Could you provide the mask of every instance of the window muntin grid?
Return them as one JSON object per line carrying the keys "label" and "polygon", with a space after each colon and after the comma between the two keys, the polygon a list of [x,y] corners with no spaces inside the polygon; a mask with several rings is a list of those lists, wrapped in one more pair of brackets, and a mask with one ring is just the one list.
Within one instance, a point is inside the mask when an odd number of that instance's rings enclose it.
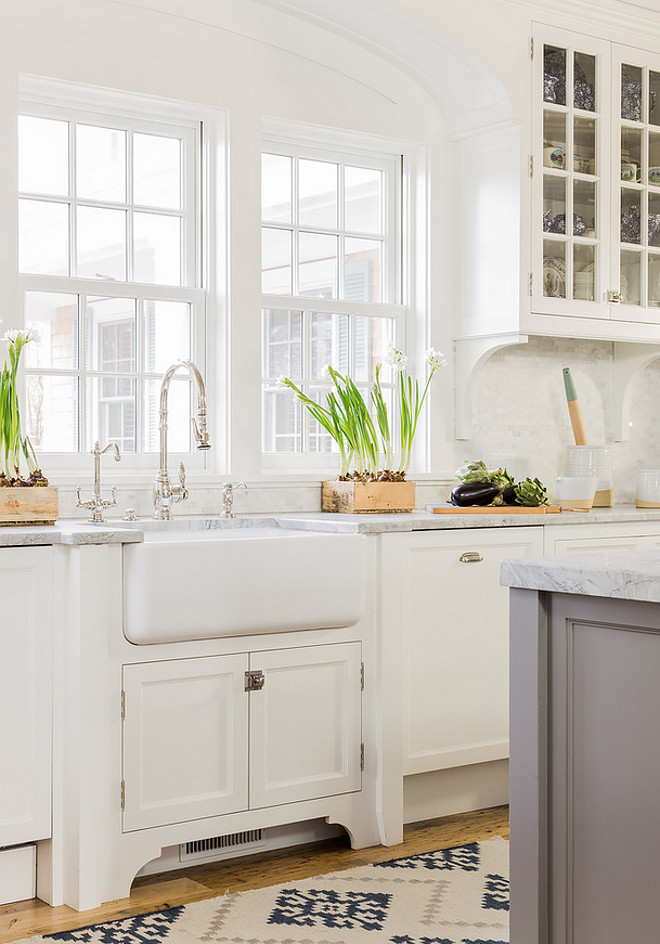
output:
{"label": "window muntin grid", "polygon": [[[40,346],[29,345],[26,365],[28,428],[38,452],[86,452],[97,438],[115,438],[125,453],[151,452],[158,448],[157,417],[152,416],[155,389],[166,366],[181,357],[202,361],[206,294],[200,287],[199,234],[200,122],[157,121],[32,102],[21,109],[19,164],[20,203],[24,216],[45,211],[58,221],[25,254],[31,231],[23,226],[20,232],[21,280],[26,302],[25,324],[35,324],[43,337]],[[183,375],[173,382],[173,428],[170,441],[175,452],[191,449],[187,412],[190,399],[190,381]],[[133,346],[130,358],[114,357],[118,333]],[[35,142],[45,136],[33,133],[36,127],[55,143],[44,153],[33,153]],[[91,324],[94,310],[102,312],[99,325]],[[48,250],[40,254],[40,242]]]}
{"label": "window muntin grid", "polygon": [[[278,376],[289,376],[312,398],[322,402],[329,386],[324,370],[326,363],[352,376],[368,400],[376,364],[384,358],[391,343],[403,347],[406,334],[406,310],[400,303],[401,222],[398,210],[401,159],[322,151],[268,143],[262,156],[262,289],[264,293],[262,316],[262,447],[264,454],[323,454],[336,451],[332,439],[289,392],[278,387]],[[393,400],[393,378],[386,368],[380,377],[386,399]]]}

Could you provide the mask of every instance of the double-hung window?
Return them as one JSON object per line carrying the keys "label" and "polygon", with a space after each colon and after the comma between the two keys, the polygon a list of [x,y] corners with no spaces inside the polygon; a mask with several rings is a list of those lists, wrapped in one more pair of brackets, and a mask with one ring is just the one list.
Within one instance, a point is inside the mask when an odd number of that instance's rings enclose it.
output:
{"label": "double-hung window", "polygon": [[[329,387],[326,364],[349,376],[366,392],[374,380],[375,365],[386,356],[389,345],[404,346],[406,333],[406,310],[401,303],[401,271],[400,155],[367,153],[360,150],[316,148],[274,140],[265,142],[262,157],[262,446],[267,467],[291,466],[291,454],[305,454],[304,466],[328,465],[327,453],[333,451],[332,438],[314,421],[289,390],[278,386],[280,376],[290,377],[310,397],[322,402]],[[385,395],[391,400],[394,377],[386,365],[380,376]]]}
{"label": "double-hung window", "polygon": [[[40,101],[40,82],[31,83],[19,114],[19,266],[27,326],[35,327],[40,342],[26,347],[27,430],[38,453],[73,453],[89,451],[95,441],[116,440],[123,453],[144,453],[158,450],[158,393],[161,374],[176,359],[194,359],[203,369],[206,294],[203,289],[200,259],[200,121],[175,108],[126,96],[119,101],[107,102],[101,89]],[[190,451],[190,377],[177,373],[170,390],[170,445],[174,452]]]}

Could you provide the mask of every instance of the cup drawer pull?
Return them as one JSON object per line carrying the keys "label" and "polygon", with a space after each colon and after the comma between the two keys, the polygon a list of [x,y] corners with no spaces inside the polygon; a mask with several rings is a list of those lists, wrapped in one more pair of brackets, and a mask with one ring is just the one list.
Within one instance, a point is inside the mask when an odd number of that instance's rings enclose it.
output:
{"label": "cup drawer pull", "polygon": [[483,556],[477,551],[468,551],[461,554],[458,560],[463,563],[475,563],[483,561]]}

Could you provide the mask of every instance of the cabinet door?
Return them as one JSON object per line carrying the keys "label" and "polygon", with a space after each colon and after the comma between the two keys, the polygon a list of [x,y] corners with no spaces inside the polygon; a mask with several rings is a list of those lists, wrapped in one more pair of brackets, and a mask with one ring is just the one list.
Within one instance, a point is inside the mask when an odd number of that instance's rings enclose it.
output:
{"label": "cabinet door", "polygon": [[612,67],[613,107],[612,154],[615,160],[612,194],[613,243],[612,268],[620,289],[621,303],[612,307],[612,319],[655,324],[660,323],[660,58],[647,52],[615,46],[613,50]]}
{"label": "cabinet door", "polygon": [[495,528],[424,533],[415,531],[405,536],[402,570],[403,591],[403,632],[405,641],[404,734],[404,773],[411,774],[508,757],[508,590],[499,585],[500,560],[543,556],[542,528]]}
{"label": "cabinet door", "polygon": [[125,665],[124,670],[125,716],[124,725],[124,787],[125,795],[124,830],[128,831],[239,811],[247,809],[248,732],[247,727],[248,697],[245,691],[245,673],[248,667],[247,654]]}
{"label": "cabinet door", "polygon": [[558,537],[554,540],[552,550],[548,552],[558,556],[574,554],[587,554],[617,550],[627,550],[634,551],[640,548],[640,538],[632,534],[627,537],[566,538]]}
{"label": "cabinet door", "polygon": [[261,690],[250,692],[251,755],[250,760],[250,807],[257,808],[361,790],[361,646],[358,642],[287,650],[252,653],[251,670],[264,672],[264,683]]}
{"label": "cabinet door", "polygon": [[610,265],[610,45],[586,36],[538,27],[534,34],[532,209],[532,241],[533,275],[531,290],[533,311],[548,314],[604,318],[610,317],[607,292],[611,288]]}
{"label": "cabinet door", "polygon": [[50,837],[52,690],[52,547],[8,548],[0,551],[0,599],[3,603],[0,624],[0,846],[29,842]]}

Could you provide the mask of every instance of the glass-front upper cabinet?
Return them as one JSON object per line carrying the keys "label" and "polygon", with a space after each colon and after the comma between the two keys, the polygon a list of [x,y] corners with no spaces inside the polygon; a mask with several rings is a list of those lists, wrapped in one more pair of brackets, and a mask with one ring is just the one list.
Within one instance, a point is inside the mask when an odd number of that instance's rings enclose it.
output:
{"label": "glass-front upper cabinet", "polygon": [[612,64],[614,116],[612,150],[620,159],[620,170],[613,188],[612,212],[616,215],[616,224],[613,228],[615,239],[612,264],[620,279],[620,304],[610,317],[619,320],[660,323],[660,60],[648,54],[622,47],[614,47]]}
{"label": "glass-front upper cabinet", "polygon": [[582,36],[544,29],[535,32],[534,51],[535,80],[534,129],[535,147],[530,166],[533,181],[532,238],[533,269],[529,283],[533,310],[540,313],[608,318],[609,269],[610,191],[610,45]]}

